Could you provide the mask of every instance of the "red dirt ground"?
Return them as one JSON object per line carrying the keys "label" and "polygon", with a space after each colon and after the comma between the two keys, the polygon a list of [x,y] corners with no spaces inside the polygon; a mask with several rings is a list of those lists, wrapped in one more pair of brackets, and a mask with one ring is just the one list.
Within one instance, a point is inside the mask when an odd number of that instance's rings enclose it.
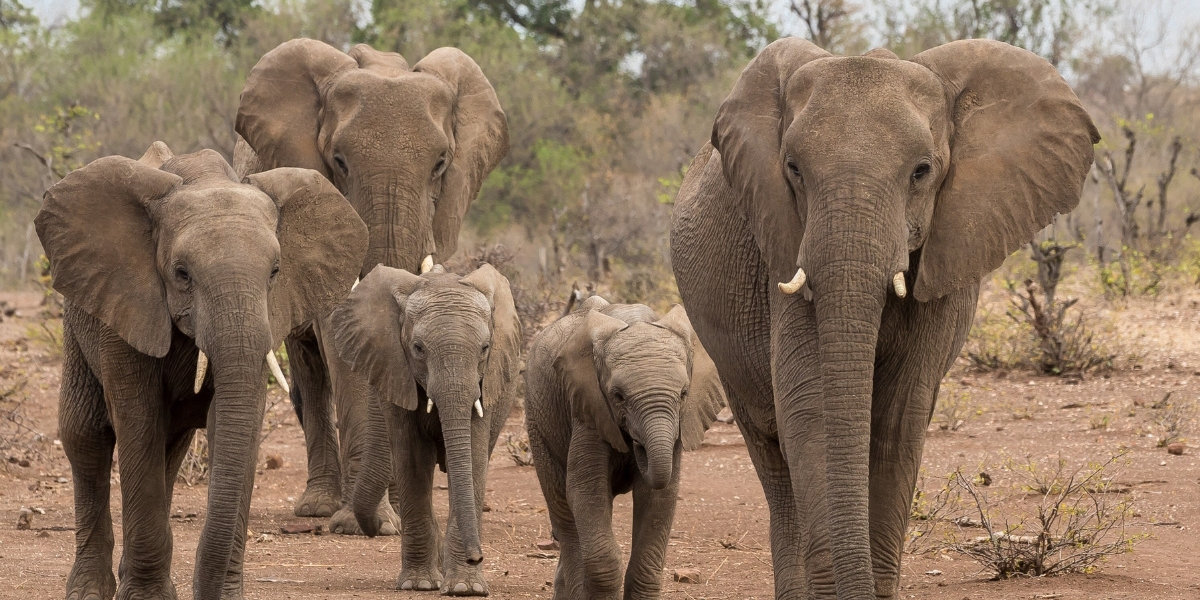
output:
{"label": "red dirt ground", "polygon": [[[923,487],[932,493],[939,487],[938,478],[958,468],[987,470],[995,480],[987,493],[1005,497],[993,516],[1020,509],[1017,474],[1003,465],[1031,461],[1044,465],[1063,457],[1072,467],[1107,459],[1122,447],[1128,449],[1113,480],[1135,504],[1126,533],[1147,536],[1133,551],[1102,562],[1097,573],[995,581],[968,557],[937,549],[937,541],[957,528],[940,522],[921,553],[904,555],[901,597],[940,600],[1007,598],[1076,599],[1133,598],[1200,599],[1200,469],[1195,446],[1175,457],[1156,445],[1165,411],[1152,406],[1170,392],[1174,403],[1195,407],[1200,390],[1199,292],[1134,303],[1102,313],[1144,353],[1140,366],[1074,383],[1025,373],[975,374],[956,366],[944,391],[968,402],[958,431],[940,430],[936,416],[926,447]],[[3,294],[18,311],[0,324],[0,598],[61,598],[73,555],[73,508],[69,466],[55,439],[59,366],[34,294]],[[393,591],[400,558],[399,539],[280,533],[281,524],[324,521],[293,518],[292,505],[305,480],[302,434],[278,388],[267,422],[279,425],[263,443],[250,523],[252,534],[247,553],[247,598],[269,600],[292,598],[417,598],[432,594]],[[736,426],[719,423],[708,433],[704,447],[685,456],[681,497],[664,574],[664,598],[695,599],[771,598],[772,588],[765,502]],[[532,466],[515,466],[501,440],[491,464],[484,521],[485,568],[496,598],[549,598],[555,562],[533,544],[548,537],[549,524]],[[190,597],[194,549],[205,514],[206,486],[178,484],[173,506],[175,543],[173,573],[180,597]],[[615,517],[619,538],[629,547],[630,498],[619,497]],[[697,569],[704,584],[674,583],[673,569]],[[29,531],[15,528],[22,506],[39,509]],[[119,492],[114,484],[114,514],[120,551]],[[445,514],[445,477],[440,475],[437,504]],[[283,458],[281,469],[266,469],[264,460],[273,455]],[[508,429],[519,434],[523,418],[514,413]],[[972,529],[957,533],[970,539],[983,531]],[[1196,436],[1194,412],[1187,425]]]}

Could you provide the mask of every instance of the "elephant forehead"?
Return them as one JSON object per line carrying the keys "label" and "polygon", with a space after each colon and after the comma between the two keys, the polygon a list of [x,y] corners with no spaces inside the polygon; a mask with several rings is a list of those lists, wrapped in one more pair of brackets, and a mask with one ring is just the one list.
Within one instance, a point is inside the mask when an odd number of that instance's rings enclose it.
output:
{"label": "elephant forehead", "polygon": [[605,352],[611,364],[621,363],[626,364],[664,365],[668,364],[677,365],[686,373],[688,352],[685,342],[672,332],[648,323],[638,322],[613,334],[605,345]]}
{"label": "elephant forehead", "polygon": [[448,84],[434,76],[424,73],[404,73],[399,76],[389,77],[363,70],[350,70],[336,80],[330,90],[330,100],[336,108],[347,109],[353,106],[359,119],[393,120],[400,116],[423,116],[438,123],[451,112],[454,104],[454,95]]}
{"label": "elephant forehead", "polygon": [[469,317],[479,317],[486,323],[490,318],[491,308],[486,297],[476,289],[455,282],[445,285],[426,285],[414,292],[408,299],[406,310],[415,319],[423,321],[437,319],[443,317],[451,319]]}
{"label": "elephant forehead", "polygon": [[249,185],[231,184],[220,187],[184,187],[166,199],[163,208],[173,220],[177,220],[181,225],[201,223],[228,224],[239,222],[264,226],[274,231],[278,216],[278,210],[273,200],[259,189]]}

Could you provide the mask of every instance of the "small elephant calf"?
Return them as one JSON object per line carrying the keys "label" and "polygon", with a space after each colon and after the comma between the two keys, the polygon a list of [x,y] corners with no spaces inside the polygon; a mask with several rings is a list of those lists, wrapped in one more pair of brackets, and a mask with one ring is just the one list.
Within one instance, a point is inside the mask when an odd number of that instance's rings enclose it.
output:
{"label": "small elephant calf", "polygon": [[[358,524],[369,537],[381,529],[377,508],[390,482],[396,480],[401,494],[392,500],[398,505],[402,526],[402,568],[397,586],[404,590],[441,590],[444,594],[458,596],[487,596],[489,589],[483,577],[480,529],[486,473],[490,455],[511,409],[521,346],[521,330],[507,278],[487,263],[466,276],[447,273],[439,264],[423,276],[380,265],[370,272],[332,315],[333,341],[340,356],[377,389],[369,409],[367,450],[351,501]],[[433,468],[437,462],[448,475],[450,508],[445,541],[441,539],[432,505]]]}
{"label": "small elephant calf", "polygon": [[715,366],[694,334],[683,307],[677,305],[661,319],[647,306],[610,304],[596,295],[534,337],[527,362],[526,420],[534,462],[561,552],[554,582],[554,599],[598,600],[619,598],[621,584],[620,550],[612,533],[612,502],[615,495],[632,491],[634,495],[633,541],[624,586],[626,598],[658,598],[662,571],[678,491],[681,450],[696,448],[725,400]]}

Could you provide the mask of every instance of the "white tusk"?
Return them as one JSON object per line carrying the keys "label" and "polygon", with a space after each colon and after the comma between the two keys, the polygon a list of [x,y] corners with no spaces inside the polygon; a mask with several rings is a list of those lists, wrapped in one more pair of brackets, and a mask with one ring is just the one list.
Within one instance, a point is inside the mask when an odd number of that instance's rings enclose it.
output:
{"label": "white tusk", "polygon": [[893,289],[898,298],[905,298],[907,293],[904,272],[897,272],[892,279]]}
{"label": "white tusk", "polygon": [[434,265],[432,255],[427,255],[422,261],[420,265],[420,274],[423,274],[431,270]]}
{"label": "white tusk", "polygon": [[280,365],[272,350],[267,352],[266,360],[272,374],[283,391],[290,394],[290,389],[286,379],[283,373]]}
{"label": "white tusk", "polygon": [[427,411],[426,409],[427,414],[431,413],[433,409],[434,405],[433,399],[429,397],[427,405]]}
{"label": "white tusk", "polygon": [[357,277],[356,279],[352,286],[351,291],[354,291],[359,284],[361,280]]}
{"label": "white tusk", "polygon": [[475,410],[479,417],[483,417],[484,416],[482,404],[480,399],[476,399],[474,406]]}
{"label": "white tusk", "polygon": [[203,351],[198,351],[198,355],[194,385],[194,393],[198,394],[201,389],[207,373],[208,362],[208,358]]}
{"label": "white tusk", "polygon": [[806,281],[806,276],[802,268],[798,268],[791,281],[778,283],[779,290],[785,294],[791,295],[799,291]]}

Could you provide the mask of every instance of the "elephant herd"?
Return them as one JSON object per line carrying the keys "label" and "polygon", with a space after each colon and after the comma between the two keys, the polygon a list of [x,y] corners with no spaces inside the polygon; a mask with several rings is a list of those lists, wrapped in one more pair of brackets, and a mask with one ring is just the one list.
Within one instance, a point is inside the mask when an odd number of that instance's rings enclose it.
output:
{"label": "elephant herd", "polygon": [[[196,599],[243,598],[243,560],[268,372],[289,392],[305,434],[309,476],[296,515],[330,517],[334,532],[402,535],[400,589],[487,596],[480,531],[488,459],[515,399],[524,343],[508,280],[489,265],[458,275],[441,267],[455,252],[461,224],[484,179],[508,151],[508,124],[494,89],[477,64],[460,50],[441,47],[410,67],[403,57],[358,44],[347,53],[315,40],[296,39],[266,53],[248,75],[237,114],[234,166],[211,149],[177,156],[157,141],[138,159],[109,156],[79,168],[47,191],[35,224],[65,304],[59,426],[74,481],[77,556],[67,581],[67,599],[173,599],[169,513],[173,483],[195,429],[206,428],[211,450],[208,510],[196,553],[193,594]],[[962,347],[977,303],[979,281],[1055,216],[1074,208],[1099,135],[1077,98],[1050,63],[1001,42],[963,39],[902,59],[883,49],[852,57],[835,56],[799,38],[772,42],[749,63],[716,113],[710,138],[693,159],[677,195],[671,232],[672,265],[683,303],[662,316],[645,306],[590,298],[533,337],[524,361],[526,428],[560,556],[553,584],[555,599],[657,598],[680,478],[680,451],[697,446],[723,403],[732,409],[767,499],[776,598],[895,598],[902,544],[928,424],[940,381]],[[633,541],[625,570],[612,530],[612,497],[629,491],[634,501]],[[110,479],[115,448],[119,457],[124,550],[114,579]],[[447,471],[450,508],[443,533],[433,513],[434,467]],[[273,353],[283,343],[290,362],[290,388]]]}

